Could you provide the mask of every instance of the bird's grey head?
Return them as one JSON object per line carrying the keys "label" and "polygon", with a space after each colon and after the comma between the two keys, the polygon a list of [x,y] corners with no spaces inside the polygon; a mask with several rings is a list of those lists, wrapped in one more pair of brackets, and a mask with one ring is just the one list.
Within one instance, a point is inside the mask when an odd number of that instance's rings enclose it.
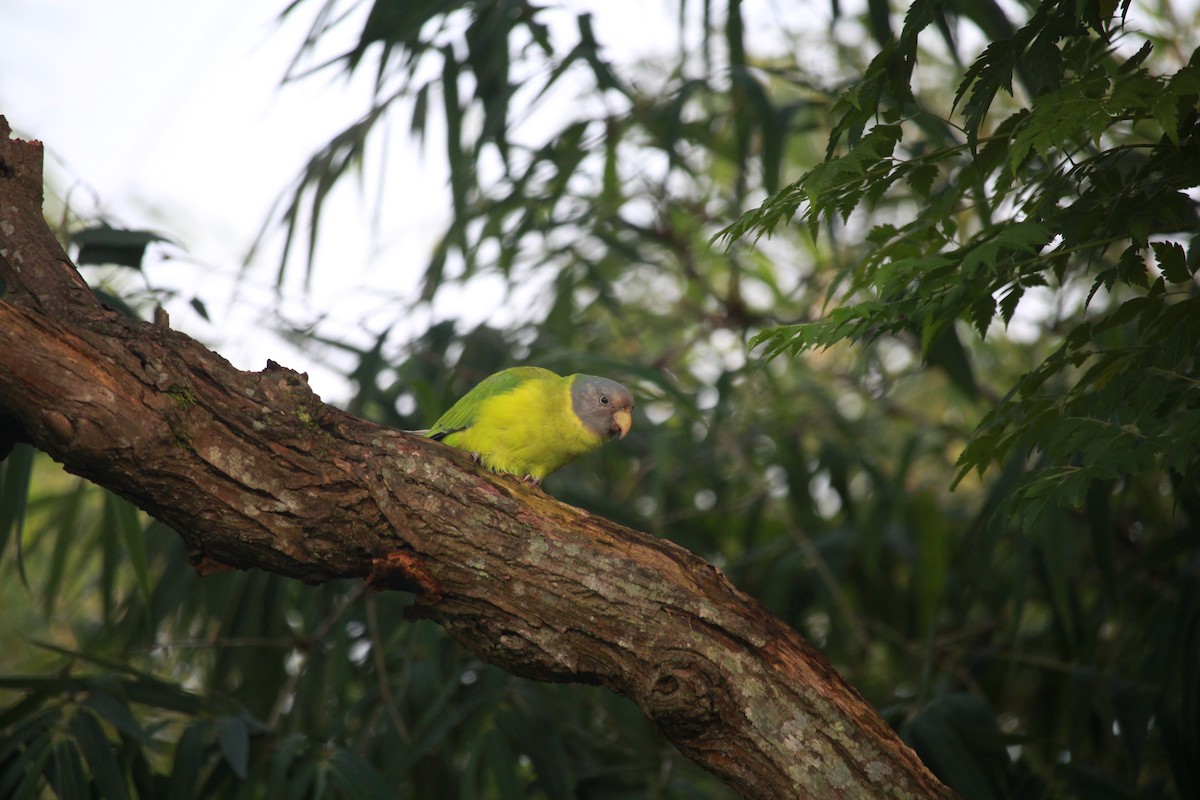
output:
{"label": "bird's grey head", "polygon": [[588,429],[606,439],[616,436],[624,438],[631,426],[634,400],[631,392],[621,384],[605,378],[580,374],[575,376],[571,386],[572,408]]}

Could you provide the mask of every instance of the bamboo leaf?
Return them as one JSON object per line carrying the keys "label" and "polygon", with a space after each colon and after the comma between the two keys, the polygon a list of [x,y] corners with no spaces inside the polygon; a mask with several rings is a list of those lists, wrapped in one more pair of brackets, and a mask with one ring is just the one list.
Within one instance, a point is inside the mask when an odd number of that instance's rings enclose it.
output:
{"label": "bamboo leaf", "polygon": [[112,800],[127,800],[129,796],[124,778],[113,747],[110,743],[96,717],[88,711],[82,711],[72,716],[70,724],[70,730],[86,761],[102,797]]}
{"label": "bamboo leaf", "polygon": [[207,720],[199,719],[189,725],[180,738],[175,748],[173,766],[167,788],[167,800],[191,800],[200,796],[198,790],[201,784],[201,771],[205,761],[205,751],[212,733],[212,726]]}
{"label": "bamboo leaf", "polygon": [[57,796],[63,800],[72,800],[89,796],[88,781],[84,771],[83,762],[79,751],[75,744],[68,740],[61,740],[54,746],[53,783]]}
{"label": "bamboo leaf", "polygon": [[365,760],[348,750],[339,750],[329,761],[331,783],[339,789],[342,796],[356,800],[389,800],[395,796],[394,787],[388,785],[378,771]]}
{"label": "bamboo leaf", "polygon": [[138,590],[139,598],[146,608],[150,606],[151,589],[149,571],[141,521],[137,509],[129,502],[115,495],[106,494],[105,499],[110,506],[114,525],[122,540],[129,563],[133,570]]}
{"label": "bamboo leaf", "polygon": [[249,726],[245,717],[239,715],[221,717],[214,722],[220,751],[226,762],[240,778],[245,779],[248,773],[250,740],[249,735]]}
{"label": "bamboo leaf", "polygon": [[4,552],[8,539],[14,534],[18,571],[23,583],[28,587],[28,581],[25,568],[22,540],[35,451],[29,444],[17,443],[6,459],[0,463],[0,555]]}

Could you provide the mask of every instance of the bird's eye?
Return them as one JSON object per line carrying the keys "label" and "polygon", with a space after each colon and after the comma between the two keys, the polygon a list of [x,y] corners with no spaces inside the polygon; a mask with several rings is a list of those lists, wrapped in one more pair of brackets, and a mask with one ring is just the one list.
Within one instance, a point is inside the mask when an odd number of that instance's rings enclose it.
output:
{"label": "bird's eye", "polygon": [[603,405],[608,405],[610,401],[608,396],[604,395],[600,395],[599,402]]}

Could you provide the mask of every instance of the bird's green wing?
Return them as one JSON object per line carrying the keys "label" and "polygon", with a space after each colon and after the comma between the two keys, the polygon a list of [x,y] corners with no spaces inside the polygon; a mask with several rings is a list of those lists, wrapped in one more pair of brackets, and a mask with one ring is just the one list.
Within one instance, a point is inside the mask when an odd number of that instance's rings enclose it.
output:
{"label": "bird's green wing", "polygon": [[480,408],[485,400],[506,393],[531,380],[560,379],[554,372],[538,367],[513,367],[493,374],[482,381],[461,398],[435,422],[426,435],[430,438],[441,439],[449,434],[469,428],[474,424]]}

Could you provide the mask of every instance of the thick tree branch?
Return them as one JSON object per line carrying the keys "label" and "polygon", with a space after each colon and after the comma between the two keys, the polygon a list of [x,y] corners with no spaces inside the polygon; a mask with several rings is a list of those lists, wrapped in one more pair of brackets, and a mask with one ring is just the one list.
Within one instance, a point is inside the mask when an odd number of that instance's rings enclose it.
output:
{"label": "thick tree branch", "polygon": [[477,472],[458,451],[352,417],[319,401],[300,374],[271,364],[261,373],[244,373],[184,334],[118,316],[96,302],[41,219],[40,145],[12,140],[0,117],[0,274],[9,294],[0,303],[0,422],[10,439],[26,439],[73,471],[123,496],[175,529],[195,553],[196,563],[265,569],[313,583],[350,576],[417,594],[417,614],[435,620],[472,651],[514,673],[545,680],[601,684],[634,700],[680,750],[751,798],[952,797],[853,688],[790,627],[731,585],[723,574],[678,546],[617,526],[506,479]]}

